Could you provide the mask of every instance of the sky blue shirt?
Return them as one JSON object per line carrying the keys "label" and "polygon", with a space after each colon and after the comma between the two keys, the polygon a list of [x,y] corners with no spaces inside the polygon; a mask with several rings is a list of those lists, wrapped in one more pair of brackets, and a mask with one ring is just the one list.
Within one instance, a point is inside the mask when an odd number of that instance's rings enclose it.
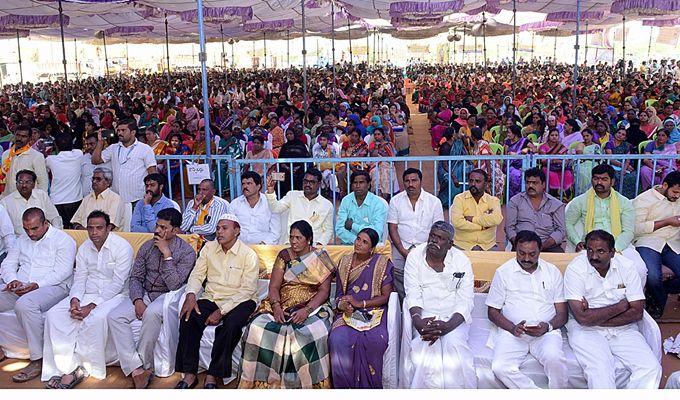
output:
{"label": "sky blue shirt", "polygon": [[[373,228],[378,234],[382,243],[384,230],[386,224],[388,207],[387,202],[369,191],[361,206],[358,205],[353,192],[343,198],[338,211],[335,229],[336,235],[344,244],[353,244],[359,232],[365,228]],[[345,221],[350,217],[353,222],[351,232],[345,228]]]}
{"label": "sky blue shirt", "polygon": [[137,202],[133,211],[131,219],[131,232],[147,232],[151,233],[155,232],[157,216],[158,212],[167,208],[174,208],[174,203],[162,194],[161,197],[154,205],[145,205],[143,199]]}

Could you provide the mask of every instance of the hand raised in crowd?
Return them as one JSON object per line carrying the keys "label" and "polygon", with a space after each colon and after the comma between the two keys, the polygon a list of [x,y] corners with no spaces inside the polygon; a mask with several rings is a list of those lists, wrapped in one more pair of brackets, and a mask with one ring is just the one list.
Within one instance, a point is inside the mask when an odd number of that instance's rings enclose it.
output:
{"label": "hand raised in crowd", "polygon": [[199,193],[194,197],[193,210],[197,212],[205,197],[202,193]]}
{"label": "hand raised in crowd", "polygon": [[169,241],[159,235],[155,233],[154,234],[154,246],[160,251],[164,258],[168,258],[172,256],[172,254],[169,245]]}
{"label": "hand raised in crowd", "polygon": [[275,192],[276,180],[275,182],[271,174],[267,177],[267,193],[271,193],[270,194]]}

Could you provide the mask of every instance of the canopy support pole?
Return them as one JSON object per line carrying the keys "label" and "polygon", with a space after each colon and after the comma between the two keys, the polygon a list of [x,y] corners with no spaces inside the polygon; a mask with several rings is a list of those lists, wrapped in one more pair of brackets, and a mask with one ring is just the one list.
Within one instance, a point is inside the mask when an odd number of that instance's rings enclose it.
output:
{"label": "canopy support pole", "polygon": [[572,103],[572,110],[576,110],[577,96],[577,86],[579,69],[578,68],[579,41],[580,32],[581,6],[581,0],[577,0],[576,6],[577,10],[576,17],[576,36],[574,49],[575,51],[574,70],[573,74]]}
{"label": "canopy support pole", "polygon": [[263,38],[264,56],[264,69],[267,69],[267,49],[266,36],[266,32],[263,31]]}
{"label": "canopy support pole", "polygon": [[556,58],[557,40],[557,28],[555,28],[554,31],[554,45],[553,58],[553,62],[556,63]]}
{"label": "canopy support pole", "polygon": [[477,36],[474,36],[474,65],[476,68],[477,64],[477,55],[478,43]]}
{"label": "canopy support pole", "polygon": [[482,13],[483,19],[482,23],[483,37],[483,50],[484,62],[484,66],[485,74],[487,71],[487,57],[486,36],[486,21],[485,12]]}
{"label": "canopy support pole", "polygon": [[109,72],[109,68],[107,51],[106,40],[106,36],[104,32],[105,31],[102,31],[102,35],[103,43],[105,58],[105,75],[108,76]]}
{"label": "canopy support pole", "polygon": [[77,45],[77,40],[78,39],[74,38],[74,52],[76,68],[77,70],[78,78],[80,78],[81,70],[80,66],[78,62]]}
{"label": "canopy support pole", "polygon": [[457,63],[456,62],[456,55],[457,51],[456,50],[455,37],[457,33],[457,28],[454,28],[454,37],[453,54],[453,64]]}
{"label": "canopy support pole", "polygon": [[170,67],[169,46],[169,40],[168,25],[167,14],[166,12],[164,21],[165,29],[165,33],[166,55],[166,62],[167,78],[169,85],[171,82],[170,71]]}
{"label": "canopy support pole", "polygon": [[376,44],[377,30],[374,26],[373,39],[373,65],[377,64],[376,63]]}
{"label": "canopy support pole", "polygon": [[206,62],[207,58],[204,28],[203,4],[203,0],[197,0],[198,21],[199,29],[199,60],[201,64],[201,69],[202,91],[204,127],[205,132],[206,160],[209,165],[211,155],[211,143],[210,120],[210,107],[208,95],[208,86]]}
{"label": "canopy support pole", "polygon": [[531,58],[532,62],[534,58],[534,48],[535,34],[536,33],[532,32],[531,45]]}
{"label": "canopy support pole", "polygon": [[587,60],[588,50],[588,33],[589,35],[588,26],[588,20],[586,20],[585,23],[585,33],[584,38],[585,42],[584,47],[584,65],[587,65],[588,59]]}
{"label": "canopy support pole", "polygon": [[126,38],[125,40],[125,44],[126,58],[126,62],[128,70],[130,69],[129,56],[128,40]]}
{"label": "canopy support pole", "polygon": [[306,46],[306,27],[305,4],[305,0],[301,0],[302,28],[302,41],[303,47],[302,51],[303,71],[303,107],[304,109],[303,126],[306,126],[307,121],[308,117],[308,100],[307,93],[308,89],[307,74],[307,62],[306,57],[307,53]]}
{"label": "canopy support pole", "polygon": [[331,37],[332,43],[332,61],[333,83],[333,101],[337,104],[336,97],[337,93],[336,86],[336,72],[335,49],[335,13],[334,2],[335,1],[331,0],[331,21],[332,33]]}
{"label": "canopy support pole", "polygon": [[653,27],[650,26],[649,40],[648,45],[648,54],[647,59],[649,60],[651,57],[651,47],[652,43]]}
{"label": "canopy support pole", "polygon": [[625,77],[627,68],[626,63],[626,18],[624,14],[623,16],[623,25],[622,38],[623,44],[622,51],[623,49],[622,58],[623,63],[622,68],[622,79],[626,78]]}
{"label": "canopy support pole", "polygon": [[224,43],[223,24],[220,24],[221,45],[222,52],[221,57],[221,64],[224,71],[226,68],[226,63],[225,65],[226,60],[226,56]]}
{"label": "canopy support pole", "polygon": [[512,96],[513,100],[515,99],[516,87],[516,49],[516,27],[517,29],[516,22],[516,0],[513,0],[513,29],[512,62]]}
{"label": "canopy support pole", "polygon": [[366,62],[367,66],[370,65],[370,52],[369,48],[370,40],[370,31],[367,27],[366,49],[366,55],[367,59]]}
{"label": "canopy support pole", "polygon": [[349,44],[349,48],[350,58],[349,56],[350,65],[354,64],[353,63],[353,55],[352,46],[351,31],[349,19],[348,18],[347,24],[348,38]]}
{"label": "canopy support pole", "polygon": [[234,69],[235,65],[234,44],[235,39],[232,38],[231,43],[231,69]]}
{"label": "canopy support pole", "polygon": [[66,54],[64,32],[64,25],[63,14],[62,1],[60,0],[58,2],[59,21],[60,23],[60,30],[62,49],[62,61],[64,72],[65,96],[68,101],[69,93],[68,84],[67,67]]}
{"label": "canopy support pole", "polygon": [[16,32],[17,44],[18,56],[18,60],[20,76],[20,85],[22,96],[23,99],[24,89],[23,69],[22,64],[21,51],[20,42],[19,29],[17,29]]}
{"label": "canopy support pole", "polygon": [[461,60],[462,58],[462,64],[464,64],[466,60],[466,23],[464,23],[463,30],[463,44],[462,55]]}
{"label": "canopy support pole", "polygon": [[286,30],[287,40],[286,38],[287,54],[287,67],[290,68],[290,29]]}

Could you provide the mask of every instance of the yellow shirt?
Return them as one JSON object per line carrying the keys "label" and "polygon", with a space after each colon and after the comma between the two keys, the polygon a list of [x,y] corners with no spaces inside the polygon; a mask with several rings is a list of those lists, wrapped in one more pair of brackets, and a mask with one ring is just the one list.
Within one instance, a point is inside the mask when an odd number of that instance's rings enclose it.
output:
{"label": "yellow shirt", "polygon": [[188,279],[186,292],[196,294],[201,289],[203,282],[207,280],[206,286],[200,298],[210,300],[218,306],[222,314],[225,315],[239,304],[249,300],[257,301],[257,287],[259,271],[259,260],[254,250],[238,239],[233,246],[225,253],[218,241],[210,241],[205,244]]}
{"label": "yellow shirt", "polygon": [[94,190],[84,197],[79,207],[74,215],[71,219],[70,223],[77,223],[87,228],[87,218],[92,211],[99,210],[106,212],[109,215],[111,223],[116,226],[116,230],[121,230],[123,225],[124,213],[124,204],[121,200],[120,196],[109,188],[107,188],[96,197]]}
{"label": "yellow shirt", "polygon": [[[464,250],[471,250],[474,246],[479,246],[484,250],[488,250],[496,244],[496,229],[503,219],[499,199],[487,193],[485,193],[477,203],[469,191],[466,191],[455,196],[450,212],[450,221],[455,229],[454,240],[454,244],[458,247]],[[465,219],[466,216],[473,217],[471,222]]]}

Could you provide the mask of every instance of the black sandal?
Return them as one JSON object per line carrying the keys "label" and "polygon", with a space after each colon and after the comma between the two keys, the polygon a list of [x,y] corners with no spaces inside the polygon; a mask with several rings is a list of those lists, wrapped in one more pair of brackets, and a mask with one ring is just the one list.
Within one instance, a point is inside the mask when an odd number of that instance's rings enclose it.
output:
{"label": "black sandal", "polygon": [[203,388],[206,389],[217,389],[217,383],[205,383]]}
{"label": "black sandal", "polygon": [[61,380],[61,376],[52,376],[44,385],[46,389],[59,389],[61,384],[60,382]]}
{"label": "black sandal", "polygon": [[198,379],[196,376],[194,380],[192,383],[193,384],[189,384],[183,380],[179,381],[175,387],[175,389],[192,389],[196,387],[198,383]]}
{"label": "black sandal", "polygon": [[71,374],[68,374],[74,378],[70,383],[66,384],[59,382],[59,389],[72,389],[83,381],[87,376],[87,372],[82,366],[78,366]]}

